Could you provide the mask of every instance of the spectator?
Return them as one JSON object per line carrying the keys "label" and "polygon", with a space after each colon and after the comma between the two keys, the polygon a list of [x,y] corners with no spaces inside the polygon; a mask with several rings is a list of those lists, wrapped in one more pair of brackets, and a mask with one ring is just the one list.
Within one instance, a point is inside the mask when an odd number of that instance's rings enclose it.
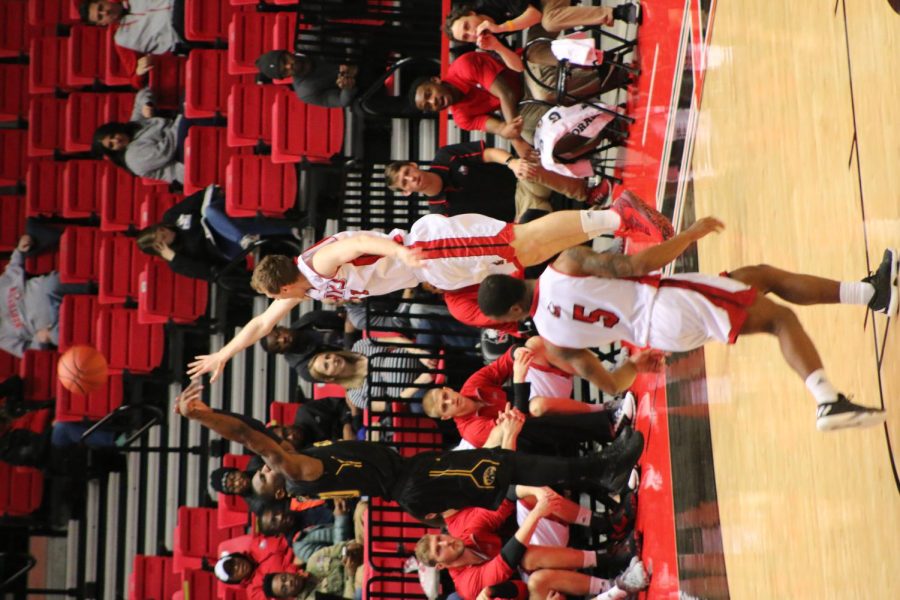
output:
{"label": "spectator", "polygon": [[135,241],[142,252],[162,258],[173,271],[183,276],[210,281],[214,280],[222,267],[243,251],[246,246],[262,237],[285,237],[298,235],[296,230],[285,221],[230,217],[226,212],[224,190],[211,184],[206,189],[189,196],[165,212],[161,222],[139,231]]}
{"label": "spectator", "polygon": [[304,573],[270,573],[263,578],[263,590],[268,598],[295,598],[301,600],[312,600],[320,594],[327,594],[346,599],[353,599],[355,594],[355,572],[362,564],[362,546],[353,540],[322,548],[312,554],[306,564]]}
{"label": "spectator", "polygon": [[259,532],[269,536],[282,535],[289,541],[298,564],[307,563],[312,555],[320,549],[353,539],[353,526],[348,511],[347,501],[343,499],[336,499],[333,514],[325,504],[300,511],[288,510],[282,505],[267,506],[258,515]]}
{"label": "spectator", "polygon": [[298,450],[323,441],[342,439],[357,439],[351,413],[344,398],[321,398],[301,404],[297,411],[292,425],[283,424],[268,428],[272,433],[289,442]]}
{"label": "spectator", "polygon": [[21,358],[27,348],[44,349],[58,345],[59,309],[64,295],[72,293],[86,293],[90,291],[89,286],[77,284],[64,284],[60,282],[59,275],[56,270],[46,275],[27,278],[24,268],[25,254],[37,247],[33,235],[25,234],[20,239],[0,280],[0,349]]}
{"label": "spectator", "polygon": [[389,187],[402,192],[406,197],[416,192],[426,197],[431,211],[450,216],[466,213],[477,213],[507,222],[518,221],[527,210],[552,211],[549,199],[553,191],[590,205],[598,204],[609,193],[609,185],[605,182],[590,188],[585,179],[565,176],[548,171],[529,159],[517,158],[505,150],[485,147],[484,141],[449,145],[439,149],[427,170],[420,169],[416,163],[409,161],[395,161],[386,167],[385,174]]}
{"label": "spectator", "polygon": [[301,373],[300,363],[307,361],[313,352],[321,348],[341,349],[345,338],[345,317],[340,311],[314,310],[304,314],[288,327],[278,326],[260,340],[261,347],[267,352],[283,355],[291,368]]}
{"label": "spectator", "polygon": [[332,108],[350,106],[359,93],[376,80],[377,71],[348,63],[340,63],[301,54],[294,54],[285,50],[274,50],[261,55],[255,63],[261,74],[273,80],[292,78],[294,92],[300,100],[308,104]]}

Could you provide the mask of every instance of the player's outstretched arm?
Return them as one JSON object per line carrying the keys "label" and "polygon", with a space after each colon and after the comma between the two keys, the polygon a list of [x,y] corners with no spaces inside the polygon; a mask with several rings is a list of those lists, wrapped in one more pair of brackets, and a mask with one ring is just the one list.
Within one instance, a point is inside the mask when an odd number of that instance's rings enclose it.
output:
{"label": "player's outstretched arm", "polygon": [[215,382],[221,375],[227,362],[234,356],[244,349],[252,345],[270,332],[282,318],[289,314],[291,310],[300,303],[301,299],[290,298],[274,300],[263,313],[251,319],[231,341],[218,351],[209,355],[198,355],[193,362],[189,363],[187,373],[189,377],[194,378],[206,373],[211,373],[210,383]]}
{"label": "player's outstretched arm", "polygon": [[255,429],[237,417],[216,412],[201,400],[202,386],[198,380],[194,380],[176,399],[174,411],[185,417],[196,421],[227,439],[240,444],[262,457],[271,468],[293,479],[306,480],[316,479],[321,473],[322,465],[317,459],[289,452],[266,434]]}
{"label": "player's outstretched arm", "polygon": [[325,277],[333,277],[341,266],[364,255],[371,255],[397,258],[410,267],[421,267],[421,252],[412,248],[408,248],[390,239],[371,235],[355,235],[337,241],[327,245],[315,252],[312,258],[312,266],[315,271]]}
{"label": "player's outstretched arm", "polygon": [[724,229],[724,223],[713,217],[705,217],[696,221],[690,228],[666,241],[630,256],[625,255],[597,253],[583,246],[574,247],[563,252],[554,264],[555,268],[567,274],[581,276],[587,275],[610,278],[638,277],[646,275],[660,269],[683,253],[691,244],[711,233],[717,233]]}
{"label": "player's outstretched arm", "polygon": [[578,376],[591,382],[602,391],[609,394],[618,394],[629,388],[633,383],[638,372],[652,372],[660,370],[664,361],[664,354],[657,350],[648,350],[639,352],[633,355],[621,366],[613,372],[608,371],[603,365],[600,359],[590,350],[559,347],[544,340],[545,346],[549,354],[568,363]]}

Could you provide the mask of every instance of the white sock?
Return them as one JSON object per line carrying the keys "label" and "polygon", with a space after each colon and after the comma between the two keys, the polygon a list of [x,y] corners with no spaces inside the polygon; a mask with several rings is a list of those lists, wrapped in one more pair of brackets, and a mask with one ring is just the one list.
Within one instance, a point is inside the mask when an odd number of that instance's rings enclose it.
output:
{"label": "white sock", "polygon": [[621,218],[618,214],[611,210],[600,210],[596,211],[588,210],[580,210],[580,215],[582,228],[584,232],[593,238],[605,234],[613,233],[618,230],[621,225]]}
{"label": "white sock", "polygon": [[583,563],[582,568],[588,568],[597,566],[597,555],[596,551],[583,551]]}
{"label": "white sock", "polygon": [[581,526],[588,526],[590,523],[592,515],[592,511],[584,506],[580,506],[576,517],[573,523]]}
{"label": "white sock", "polygon": [[852,282],[841,282],[839,290],[839,300],[841,304],[868,305],[875,292],[874,286],[869,283],[860,281]]}
{"label": "white sock", "polygon": [[603,593],[595,597],[593,600],[623,600],[628,597],[628,594],[614,585]]}
{"label": "white sock", "polygon": [[838,397],[838,392],[830,382],[825,374],[824,369],[818,369],[810,374],[805,381],[806,386],[810,391],[816,400],[817,404],[821,404],[835,402]]}
{"label": "white sock", "polygon": [[596,577],[591,577],[589,584],[589,594],[593,595],[602,594],[607,591],[611,589],[611,585],[608,580]]}

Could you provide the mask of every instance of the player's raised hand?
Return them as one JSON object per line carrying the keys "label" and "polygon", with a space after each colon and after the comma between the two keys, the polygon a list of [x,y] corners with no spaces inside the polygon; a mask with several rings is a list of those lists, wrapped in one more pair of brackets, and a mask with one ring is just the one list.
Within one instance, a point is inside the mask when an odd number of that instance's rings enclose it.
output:
{"label": "player's raised hand", "polygon": [[631,355],[630,360],[635,368],[639,372],[656,372],[661,371],[665,363],[665,352],[653,349],[636,352],[638,353]]}
{"label": "player's raised hand", "polygon": [[698,240],[712,233],[718,233],[724,230],[725,226],[723,222],[714,217],[704,217],[694,222],[685,232],[693,237],[694,240]]}
{"label": "player's raised hand", "polygon": [[513,383],[521,383],[525,382],[525,378],[530,367],[535,358],[533,353],[528,348],[522,347],[515,350],[514,354],[513,375]]}
{"label": "player's raised hand", "polygon": [[184,389],[180,395],[175,400],[174,412],[188,418],[192,418],[202,413],[211,411],[210,407],[205,404],[201,399],[202,391],[202,386],[199,379],[194,379],[188,387]]}
{"label": "player's raised hand", "polygon": [[208,355],[201,355],[195,356],[195,360],[188,364],[187,375],[193,379],[207,373],[211,373],[210,383],[215,382],[221,375],[227,362],[226,358],[220,356],[218,352]]}

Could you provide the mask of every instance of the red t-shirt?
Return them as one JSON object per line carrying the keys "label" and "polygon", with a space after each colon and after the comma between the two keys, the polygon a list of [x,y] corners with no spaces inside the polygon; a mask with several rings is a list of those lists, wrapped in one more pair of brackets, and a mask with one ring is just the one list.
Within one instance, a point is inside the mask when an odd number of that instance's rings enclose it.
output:
{"label": "red t-shirt", "polygon": [[478,284],[456,290],[444,292],[444,299],[450,313],[454,318],[464,324],[480,328],[491,328],[519,337],[518,324],[514,322],[508,322],[502,323],[494,321],[482,313],[478,306],[477,298],[478,290]]}
{"label": "red t-shirt", "polygon": [[513,354],[515,347],[511,347],[495,361],[475,372],[465,383],[459,392],[464,396],[476,399],[486,403],[475,413],[454,419],[461,437],[476,447],[483,447],[488,438],[490,433],[499,414],[505,407],[509,400],[506,393],[502,388],[503,384],[512,376],[514,363]]}
{"label": "red t-shirt", "polygon": [[488,116],[498,112],[501,106],[498,98],[489,92],[491,86],[499,74],[507,69],[504,65],[485,52],[468,52],[460,57],[451,64],[443,80],[463,92],[464,98],[451,106],[450,111],[455,123],[461,128],[467,130],[484,130]]}
{"label": "red t-shirt", "polygon": [[[286,540],[282,536],[272,537],[257,535],[243,535],[223,542],[218,546],[219,556],[239,552],[249,555],[258,565],[250,579],[235,585],[244,587],[249,600],[265,600],[266,597],[262,589],[262,583],[265,576],[270,573],[279,573],[283,572],[296,573],[300,571],[294,564],[294,555]],[[230,585],[220,582],[216,585]]]}
{"label": "red t-shirt", "polygon": [[[484,587],[502,583],[511,578],[515,572],[499,555],[504,542],[496,533],[502,523],[514,513],[515,504],[505,499],[496,511],[479,508],[469,508],[463,509],[446,519],[447,528],[450,535],[462,539],[467,547],[473,549],[489,558],[485,563],[448,569],[458,594],[465,600],[474,600]],[[520,587],[520,598],[525,597]]]}

